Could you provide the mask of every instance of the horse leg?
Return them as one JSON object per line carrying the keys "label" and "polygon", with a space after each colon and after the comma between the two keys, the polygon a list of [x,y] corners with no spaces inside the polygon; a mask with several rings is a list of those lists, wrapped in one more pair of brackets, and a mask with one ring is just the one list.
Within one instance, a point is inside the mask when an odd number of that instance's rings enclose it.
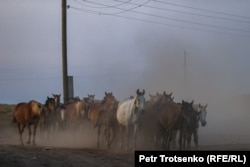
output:
{"label": "horse leg", "polygon": [[174,129],[172,132],[171,137],[172,141],[171,139],[171,144],[172,144],[174,149],[176,149],[176,139],[177,133],[177,129]]}
{"label": "horse leg", "polygon": [[133,134],[134,138],[134,149],[136,149],[136,145],[137,137],[138,125],[136,125],[138,124],[134,125],[134,136]]}
{"label": "horse leg", "polygon": [[[109,127],[109,130],[110,132],[109,132],[111,140],[110,138],[109,148],[110,146],[114,141],[116,136],[116,130],[114,126],[113,125]],[[112,134],[111,132],[111,129],[112,130]]]}
{"label": "horse leg", "polygon": [[33,133],[33,137],[32,144],[35,145],[36,145],[35,140],[36,135],[36,131],[38,124],[36,122],[34,125]]}
{"label": "horse leg", "polygon": [[187,149],[189,150],[190,149],[191,141],[192,132],[188,132],[187,135]]}
{"label": "horse leg", "polygon": [[183,131],[184,130],[180,129],[179,134],[179,150],[183,150],[183,136],[184,138],[183,134]]}
{"label": "horse leg", "polygon": [[198,149],[198,128],[195,128],[194,133],[194,141],[196,149]]}
{"label": "horse leg", "polygon": [[124,132],[123,131],[124,129],[121,124],[119,128],[120,130],[120,148],[122,149],[124,141],[123,134]]}
{"label": "horse leg", "polygon": [[100,136],[101,126],[98,126],[97,135],[97,148],[100,148],[99,140]]}
{"label": "horse leg", "polygon": [[106,137],[107,135],[106,139],[107,143],[107,148],[109,148],[111,143],[110,131],[110,127],[108,124],[106,127]]}
{"label": "horse leg", "polygon": [[172,141],[173,134],[172,130],[169,130],[167,137],[167,150],[170,150],[171,141]]}
{"label": "horse leg", "polygon": [[129,128],[131,127],[127,126],[126,129],[126,146],[125,150],[127,151],[129,147],[129,136],[130,138],[129,132],[130,134]]}
{"label": "horse leg", "polygon": [[22,135],[25,125],[25,123],[22,127],[21,129],[21,124],[19,123],[17,123],[19,132],[19,136],[21,144],[21,145],[25,145],[23,143]]}
{"label": "horse leg", "polygon": [[27,123],[29,133],[28,131],[28,141],[25,143],[30,144],[32,142],[30,141],[31,139],[31,135],[32,133],[31,129],[30,125],[31,127],[30,123]]}

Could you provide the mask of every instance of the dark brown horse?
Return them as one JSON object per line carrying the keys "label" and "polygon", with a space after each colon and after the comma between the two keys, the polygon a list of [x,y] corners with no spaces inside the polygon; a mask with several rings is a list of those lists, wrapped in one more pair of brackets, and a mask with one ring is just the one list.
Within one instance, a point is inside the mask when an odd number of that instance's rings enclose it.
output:
{"label": "dark brown horse", "polygon": [[48,139],[49,139],[51,131],[53,127],[55,120],[54,121],[55,107],[55,99],[53,98],[47,97],[47,99],[43,108],[42,107],[42,112],[39,122],[39,124],[42,135],[44,135],[45,132],[47,132],[47,135]]}
{"label": "dark brown horse", "polygon": [[172,133],[173,129],[175,129],[181,116],[181,108],[177,103],[173,102],[172,93],[168,95],[166,92],[163,92],[162,96],[155,102],[151,110],[155,113],[160,125],[160,130],[159,128],[158,133],[156,139],[158,143],[160,139],[161,141],[162,139],[161,146],[162,144],[162,149],[170,149],[170,143],[172,139]]}
{"label": "dark brown horse", "polygon": [[31,142],[31,138],[32,132],[31,127],[32,123],[34,126],[33,133],[33,137],[32,144],[36,145],[35,144],[36,131],[37,127],[40,117],[42,109],[42,105],[36,101],[34,100],[32,100],[27,103],[23,102],[16,105],[13,112],[13,122],[16,122],[18,126],[19,134],[21,143],[23,146],[23,142],[22,135],[25,128],[27,126],[29,131],[29,135],[28,139],[27,144],[30,144]]}
{"label": "dark brown horse", "polygon": [[93,126],[98,128],[97,133],[97,145],[98,149],[100,146],[100,142],[99,144],[101,128],[102,127],[106,128],[104,129],[104,133],[106,138],[107,146],[108,148],[111,145],[116,135],[118,123],[116,117],[116,112],[118,105],[118,103],[112,93],[109,93],[105,92],[105,96],[101,103],[93,104],[90,108],[88,115],[88,117]]}
{"label": "dark brown horse", "polygon": [[55,104],[55,112],[53,114],[54,119],[53,126],[56,127],[57,125],[57,129],[60,130],[64,130],[65,128],[65,105],[60,102],[60,100],[61,94],[52,94],[53,98],[54,96]]}
{"label": "dark brown horse", "polygon": [[185,102],[187,101],[182,101],[181,107],[182,113],[182,117],[180,121],[179,133],[179,144],[180,150],[185,149],[190,149],[191,137],[193,133],[197,128],[198,127],[198,123],[197,112],[194,110],[193,105],[193,100],[191,103]]}

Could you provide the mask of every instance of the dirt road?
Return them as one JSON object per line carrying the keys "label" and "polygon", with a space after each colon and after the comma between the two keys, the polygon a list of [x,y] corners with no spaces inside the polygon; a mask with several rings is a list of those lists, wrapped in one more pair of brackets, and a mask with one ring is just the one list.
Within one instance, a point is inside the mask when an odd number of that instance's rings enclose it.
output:
{"label": "dirt road", "polygon": [[[121,152],[119,149],[115,148],[108,150],[103,147],[100,149],[96,149],[96,133],[83,133],[62,134],[58,134],[54,136],[49,140],[42,138],[38,130],[37,139],[37,146],[27,145],[21,146],[19,140],[16,125],[11,123],[11,113],[7,114],[0,114],[0,167],[24,167],[28,166],[45,167],[76,167],[80,166],[89,167],[125,167],[134,166],[134,156],[133,152]],[[204,144],[199,147],[200,150],[250,150],[250,144],[245,143],[241,144],[237,143],[228,144],[208,145],[204,145]],[[216,139],[216,136],[210,136],[202,139],[203,141],[208,140]],[[27,134],[27,128],[24,135],[24,141]],[[249,139],[243,136],[244,140],[248,140]],[[226,141],[225,138],[221,141]]]}

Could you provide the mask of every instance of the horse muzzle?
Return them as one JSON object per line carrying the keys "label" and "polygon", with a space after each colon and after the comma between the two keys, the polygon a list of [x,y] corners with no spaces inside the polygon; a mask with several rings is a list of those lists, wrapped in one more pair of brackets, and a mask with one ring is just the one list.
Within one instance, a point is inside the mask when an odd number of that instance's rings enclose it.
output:
{"label": "horse muzzle", "polygon": [[206,126],[207,122],[203,121],[205,122],[201,122],[201,124],[203,127]]}

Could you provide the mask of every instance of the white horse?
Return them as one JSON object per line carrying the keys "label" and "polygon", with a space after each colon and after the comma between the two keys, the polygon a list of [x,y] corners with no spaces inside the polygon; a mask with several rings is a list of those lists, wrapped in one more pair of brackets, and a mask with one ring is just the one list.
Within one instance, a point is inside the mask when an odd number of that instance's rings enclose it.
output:
{"label": "white horse", "polygon": [[206,122],[207,109],[206,111],[207,107],[207,104],[204,106],[200,104],[196,105],[193,105],[194,110],[197,112],[198,117],[198,121],[200,122],[202,126],[206,126],[207,120]]}
{"label": "white horse", "polygon": [[[136,140],[138,128],[140,121],[142,115],[145,108],[145,100],[144,93],[145,95],[145,90],[142,91],[144,92],[140,92],[138,88],[136,93],[137,93],[136,97],[126,99],[126,100],[119,103],[117,111],[117,117],[118,123],[119,123],[121,128],[124,127],[126,128],[126,139],[127,137],[126,144],[126,149],[128,149],[129,145],[129,136],[131,127],[135,128],[134,129],[133,138],[134,136],[134,148],[136,148]],[[121,140],[123,139],[122,137]]]}
{"label": "white horse", "polygon": [[193,134],[194,138],[194,142],[197,149],[198,145],[198,135],[199,121],[203,127],[206,126],[207,123],[206,118],[207,113],[206,108],[207,110],[207,104],[204,106],[203,106],[200,104],[196,105],[193,105],[193,109],[197,112],[197,127],[194,131]]}

